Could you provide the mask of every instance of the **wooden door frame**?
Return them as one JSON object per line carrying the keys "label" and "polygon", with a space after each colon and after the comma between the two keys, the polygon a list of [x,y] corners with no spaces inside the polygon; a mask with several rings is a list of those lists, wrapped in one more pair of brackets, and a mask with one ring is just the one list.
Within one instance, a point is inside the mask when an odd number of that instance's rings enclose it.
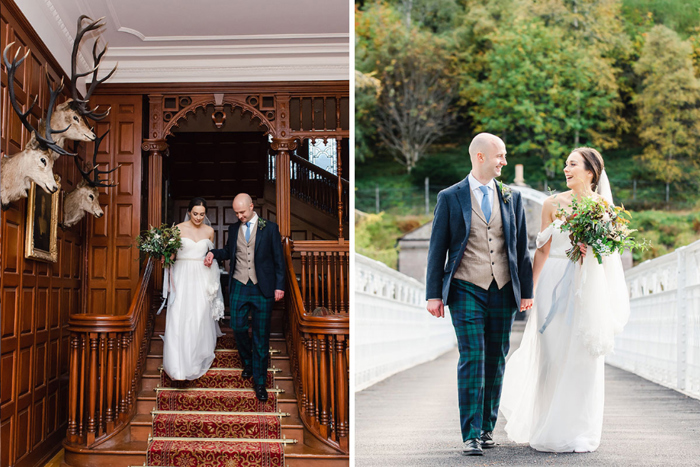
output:
{"label": "wooden door frame", "polygon": [[[272,136],[271,149],[276,152],[275,175],[277,220],[282,237],[291,237],[290,153],[305,139],[349,138],[349,128],[343,128],[343,115],[341,111],[341,99],[349,99],[349,81],[324,82],[215,83],[159,84],[145,84],[126,87],[120,84],[103,86],[102,92],[110,94],[133,93],[135,88],[148,94],[147,138],[143,140],[142,148],[149,156],[149,174],[148,225],[159,225],[163,220],[162,192],[163,188],[162,177],[163,157],[167,156],[168,145],[166,139],[178,125],[198,109],[213,105],[214,113],[225,119],[224,106],[241,109],[242,115],[249,115],[251,120],[257,120],[266,133]],[[335,128],[318,129],[318,125],[305,129],[292,129],[291,103],[293,99],[309,99],[336,99]],[[340,205],[341,218],[340,236],[342,237],[342,210],[348,207]],[[326,125],[324,109],[322,127]],[[223,124],[214,117],[214,124]],[[340,148],[337,155],[340,160]],[[342,167],[339,159],[338,168]],[[301,122],[304,116],[299,116]]]}

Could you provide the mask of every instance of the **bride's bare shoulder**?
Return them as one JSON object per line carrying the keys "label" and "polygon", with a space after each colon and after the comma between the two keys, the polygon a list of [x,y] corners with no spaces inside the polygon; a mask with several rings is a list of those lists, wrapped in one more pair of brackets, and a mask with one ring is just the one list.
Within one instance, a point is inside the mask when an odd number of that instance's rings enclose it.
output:
{"label": "bride's bare shoulder", "polygon": [[561,207],[569,205],[571,201],[571,191],[566,191],[568,192],[556,193],[551,195],[545,200],[545,204],[551,209],[557,209]]}

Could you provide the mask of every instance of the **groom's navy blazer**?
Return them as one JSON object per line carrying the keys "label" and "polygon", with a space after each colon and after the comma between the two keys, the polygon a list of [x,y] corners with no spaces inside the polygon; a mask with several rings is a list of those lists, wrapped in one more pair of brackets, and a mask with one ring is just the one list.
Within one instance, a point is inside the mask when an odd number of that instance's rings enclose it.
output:
{"label": "groom's navy blazer", "polygon": [[[259,286],[265,298],[273,298],[275,289],[285,291],[285,268],[280,235],[278,225],[272,221],[264,220],[265,225],[262,229],[259,216],[257,223],[257,230],[254,251],[255,270]],[[227,246],[223,249],[210,249],[216,260],[231,260],[230,265],[229,289],[231,290],[236,259],[237,240],[241,222],[229,225]]]}
{"label": "groom's navy blazer", "polygon": [[[442,298],[443,302],[447,305],[452,279],[462,259],[469,237],[472,215],[471,192],[468,177],[460,182],[441,191],[438,196],[429,247],[426,286],[426,299]],[[513,189],[509,201],[505,202],[497,184],[496,190],[500,204],[502,223],[515,302],[519,308],[521,298],[533,298],[532,266],[528,250],[528,241],[525,216],[520,193]]]}

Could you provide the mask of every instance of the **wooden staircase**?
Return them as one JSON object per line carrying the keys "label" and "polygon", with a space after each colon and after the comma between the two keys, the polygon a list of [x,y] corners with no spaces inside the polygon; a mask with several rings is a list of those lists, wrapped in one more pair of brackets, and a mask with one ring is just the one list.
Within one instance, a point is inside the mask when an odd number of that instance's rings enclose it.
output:
{"label": "wooden staircase", "polygon": [[[159,384],[163,355],[163,342],[159,335],[164,334],[166,311],[155,319],[153,336],[150,342],[145,368],[135,402],[136,412],[127,427],[112,437],[90,448],[79,448],[66,443],[65,466],[146,466],[146,453],[152,429],[153,412],[156,402],[156,388]],[[272,350],[271,366],[279,370],[275,374],[275,384],[282,391],[279,395],[278,411],[288,414],[281,419],[282,437],[288,440],[296,440],[295,444],[285,444],[285,466],[345,466],[349,464],[349,456],[323,443],[305,428],[300,417],[286,341],[283,334],[284,312],[283,306],[278,306],[273,312],[270,346]],[[221,321],[221,329],[226,334],[232,334],[227,321]],[[216,350],[220,354],[231,350]]]}

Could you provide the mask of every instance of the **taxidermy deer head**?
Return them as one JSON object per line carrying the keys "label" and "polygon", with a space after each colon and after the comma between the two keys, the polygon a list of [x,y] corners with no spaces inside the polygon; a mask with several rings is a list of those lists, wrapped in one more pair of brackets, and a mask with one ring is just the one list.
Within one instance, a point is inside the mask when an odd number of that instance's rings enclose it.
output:
{"label": "taxidermy deer head", "polygon": [[100,176],[111,173],[118,169],[121,165],[111,170],[102,171],[97,164],[97,156],[100,143],[109,131],[108,129],[103,135],[95,140],[92,168],[85,172],[81,166],[82,160],[78,163],[79,156],[75,159],[78,169],[83,177],[83,180],[77,185],[76,189],[67,194],[64,203],[64,219],[61,227],[65,229],[71,227],[83,218],[86,213],[91,213],[97,218],[102,217],[104,213],[99,204],[99,187],[111,187],[118,186],[111,180],[100,179]]}
{"label": "taxidermy deer head", "polygon": [[[65,104],[67,108],[84,118],[89,118],[96,121],[106,118],[111,109],[101,113],[96,112],[97,108],[91,110],[88,105],[88,101],[97,87],[99,85],[108,79],[116,72],[117,65],[103,78],[98,80],[97,77],[100,62],[107,50],[107,45],[98,53],[98,44],[96,39],[92,49],[93,61],[93,68],[83,73],[77,73],[77,58],[79,47],[85,33],[92,31],[99,31],[105,24],[100,22],[105,18],[103,17],[95,21],[85,15],[81,15],[77,22],[77,31],[73,46],[71,58],[71,85],[72,99],[69,99]],[[92,74],[92,81],[86,92],[85,97],[81,100],[77,88],[77,79]],[[86,27],[81,26],[86,19],[90,22]],[[85,141],[86,139],[72,138],[70,139]],[[94,135],[89,140],[94,140]]]}
{"label": "taxidermy deer head", "polygon": [[[81,41],[87,32],[96,31],[104,26],[101,22],[103,18],[94,21],[83,14],[78,20],[76,36],[73,45],[71,57],[71,88],[72,98],[57,106],[51,120],[51,126],[55,128],[70,125],[69,130],[59,135],[56,141],[59,146],[64,147],[65,140],[84,141],[94,141],[96,136],[88,122],[87,118],[97,121],[104,119],[109,113],[110,109],[102,113],[97,113],[95,109],[90,109],[88,105],[89,99],[95,90],[97,86],[112,76],[116,70],[116,67],[106,76],[98,81],[97,76],[100,62],[107,49],[106,45],[102,52],[97,53],[97,39],[94,44],[92,52],[93,58],[93,68],[83,73],[77,73],[77,57]],[[94,76],[83,100],[80,98],[77,88],[77,80],[90,74]],[[90,20],[89,24],[83,28],[82,24],[86,20]],[[41,125],[39,131],[43,131]]]}
{"label": "taxidermy deer head", "polygon": [[[22,58],[18,59],[21,48],[17,50],[12,62],[7,59],[7,53],[14,43],[7,45],[3,52],[3,60],[7,70],[7,81],[8,97],[14,110],[22,123],[32,136],[24,149],[10,157],[3,157],[1,163],[0,196],[3,207],[14,201],[26,196],[32,181],[49,193],[53,193],[58,190],[52,170],[55,158],[51,151],[59,155],[75,155],[64,150],[53,138],[53,135],[63,133],[70,129],[70,125],[62,130],[53,130],[50,125],[43,125],[44,131],[39,133],[30,123],[28,117],[37,100],[38,96],[24,113],[16,98],[14,86],[14,77],[17,69],[29,54],[29,50]],[[50,98],[47,111],[46,122],[51,120],[55,106],[56,100],[63,88],[63,81],[53,90],[48,73],[46,77],[50,92]]]}

